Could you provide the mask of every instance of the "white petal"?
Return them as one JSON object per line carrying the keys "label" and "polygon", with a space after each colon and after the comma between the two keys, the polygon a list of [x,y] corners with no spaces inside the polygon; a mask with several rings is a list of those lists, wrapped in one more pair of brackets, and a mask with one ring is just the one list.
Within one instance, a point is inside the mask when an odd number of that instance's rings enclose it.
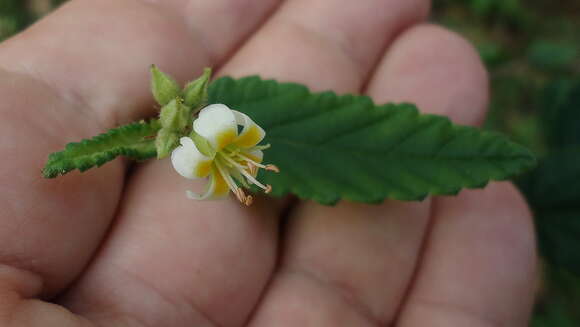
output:
{"label": "white petal", "polygon": [[245,114],[235,110],[232,110],[235,116],[237,124],[243,126],[242,130],[238,137],[234,141],[234,143],[243,148],[249,148],[254,146],[263,140],[265,136],[265,131],[258,125],[248,116]]}
{"label": "white petal", "polygon": [[213,148],[218,151],[232,142],[237,136],[237,125],[234,113],[226,105],[220,104],[213,104],[206,107],[201,110],[197,119],[193,123],[193,127],[194,131],[209,141]]}
{"label": "white petal", "polygon": [[221,199],[225,197],[229,194],[229,189],[224,179],[218,171],[212,173],[208,184],[205,193],[201,194],[198,194],[188,190],[186,194],[189,199],[200,200],[214,200]]}
{"label": "white petal", "polygon": [[173,150],[171,157],[172,165],[179,174],[189,179],[202,178],[208,176],[211,170],[211,166],[213,159],[202,154],[196,147],[192,139],[188,137],[182,137],[180,140],[180,146]]}

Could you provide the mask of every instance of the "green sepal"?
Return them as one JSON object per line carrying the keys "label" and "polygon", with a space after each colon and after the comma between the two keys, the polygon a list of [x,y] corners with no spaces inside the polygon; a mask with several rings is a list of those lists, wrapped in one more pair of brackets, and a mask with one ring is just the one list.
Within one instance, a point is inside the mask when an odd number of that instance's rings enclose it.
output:
{"label": "green sepal", "polygon": [[[170,99],[168,103],[163,106],[160,113],[160,121],[162,128],[159,132],[155,141],[155,145],[157,150],[157,159],[166,158],[177,145],[180,136],[186,135],[192,124],[193,118],[193,111],[199,110],[207,102],[207,90],[211,74],[211,69],[205,68],[202,76],[186,85],[183,92],[174,90],[176,86],[178,89],[177,83],[171,83],[172,93],[173,98]],[[154,66],[154,70],[160,77],[161,81],[174,81],[168,76],[160,72]],[[211,148],[203,147],[206,145],[200,144],[208,153]],[[183,94],[184,98],[180,98]],[[198,143],[202,141],[198,140]]]}
{"label": "green sepal", "polygon": [[157,150],[157,158],[160,159],[167,157],[176,146],[177,146],[179,138],[187,133],[187,129],[192,125],[192,121],[191,108],[188,107],[182,104],[180,99],[173,99],[170,103],[163,107],[160,114],[160,123],[162,127],[157,136],[155,141],[155,145]]}
{"label": "green sepal", "polygon": [[151,73],[151,87],[153,95],[158,104],[162,106],[166,105],[174,99],[181,96],[181,87],[173,78],[159,70],[155,65],[152,65],[150,69]]}
{"label": "green sepal", "polygon": [[140,121],[112,129],[105,133],[83,141],[67,144],[64,150],[50,155],[42,173],[45,178],[53,178],[67,173],[73,170],[77,169],[82,172],[94,167],[98,167],[120,155],[139,160],[155,157],[156,153],[154,142],[155,136],[161,126],[157,120],[152,120],[148,122]]}
{"label": "green sepal", "polygon": [[160,116],[160,121],[162,128],[175,131],[181,131],[186,129],[190,125],[192,121],[191,112],[190,108],[182,104],[180,99],[174,99],[166,105],[161,109]]}
{"label": "green sepal", "polygon": [[190,135],[190,137],[193,141],[199,151],[204,155],[210,157],[214,157],[216,153],[215,149],[213,149],[213,148],[207,139],[198,134],[194,131],[192,131]]}
{"label": "green sepal", "polygon": [[157,158],[160,159],[167,157],[177,145],[179,138],[179,134],[175,131],[168,129],[160,129],[155,140],[155,146],[157,154]]}
{"label": "green sepal", "polygon": [[197,79],[191,82],[186,85],[183,92],[184,96],[184,103],[185,105],[195,109],[199,109],[207,103],[208,94],[207,91],[212,72],[210,68],[205,68],[203,74]]}

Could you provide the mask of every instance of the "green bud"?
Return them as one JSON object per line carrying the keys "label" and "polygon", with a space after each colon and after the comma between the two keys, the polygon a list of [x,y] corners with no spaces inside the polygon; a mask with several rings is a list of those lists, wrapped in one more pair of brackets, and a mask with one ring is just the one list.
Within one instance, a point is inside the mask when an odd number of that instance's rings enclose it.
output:
{"label": "green bud", "polygon": [[167,157],[173,150],[173,149],[177,147],[177,143],[179,139],[179,135],[175,132],[165,129],[161,129],[158,133],[155,142],[157,153],[157,158],[160,159]]}
{"label": "green bud", "polygon": [[173,99],[166,105],[161,109],[160,116],[160,122],[163,129],[175,131],[183,131],[190,125],[192,117],[191,116],[191,109],[181,103],[181,100],[177,99]]}
{"label": "green bud", "polygon": [[202,76],[195,80],[187,84],[184,89],[184,104],[194,109],[198,109],[199,108],[206,104],[208,96],[207,89],[210,81],[211,75],[211,68],[205,68]]}
{"label": "green bud", "polygon": [[198,134],[194,131],[192,131],[190,135],[190,137],[193,141],[199,151],[206,156],[210,157],[214,157],[215,155],[215,151],[207,139]]}
{"label": "green bud", "polygon": [[155,65],[152,65],[150,71],[151,69],[151,87],[153,95],[155,99],[161,106],[165,106],[172,100],[180,96],[181,96],[181,89],[179,85],[173,78],[159,70]]}

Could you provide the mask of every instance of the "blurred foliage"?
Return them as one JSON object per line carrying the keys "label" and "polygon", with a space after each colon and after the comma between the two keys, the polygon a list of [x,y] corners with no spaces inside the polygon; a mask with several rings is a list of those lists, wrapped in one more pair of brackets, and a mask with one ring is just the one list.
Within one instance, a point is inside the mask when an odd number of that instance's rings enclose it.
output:
{"label": "blurred foliage", "polygon": [[[538,168],[519,180],[518,184],[526,196],[535,214],[540,245],[545,264],[544,282],[532,324],[533,327],[565,327],[580,326],[580,78],[580,0],[434,0],[433,20],[462,34],[475,45],[489,70],[492,83],[492,95],[486,127],[509,134],[515,140],[532,148],[540,158]],[[67,0],[0,0],[0,41],[26,27],[49,10]]]}
{"label": "blurred foliage", "polygon": [[487,127],[511,134],[514,139],[531,147],[538,153],[542,154],[546,151],[540,131],[541,128],[539,118],[536,114],[542,106],[542,94],[549,83],[557,80],[572,79],[580,75],[580,0],[561,0],[556,3],[548,0],[434,0],[434,20],[462,34],[475,44],[488,68],[492,81],[492,97]]}
{"label": "blurred foliage", "polygon": [[546,280],[546,294],[541,298],[537,309],[535,322],[537,326],[580,326],[580,231],[580,77],[574,80],[565,79],[549,83],[542,94],[540,102],[542,107],[537,109],[536,117],[541,123],[546,152],[536,169],[519,180],[518,184],[526,196],[534,212],[540,248],[550,270]]}
{"label": "blurred foliage", "polygon": [[32,19],[30,12],[26,7],[26,2],[17,0],[0,0],[0,41],[27,26],[27,25]]}
{"label": "blurred foliage", "polygon": [[580,242],[580,200],[580,151],[580,146],[578,147],[558,150],[542,159],[536,169],[519,181],[519,185],[525,193],[535,213],[541,249],[548,262],[567,269],[571,272],[580,276]]}
{"label": "blurred foliage", "polygon": [[557,268],[557,266],[547,266],[545,270],[544,281],[544,290],[539,299],[531,326],[534,327],[577,327],[580,318],[578,315],[578,303],[580,303],[580,277],[576,274],[569,273],[566,270]]}
{"label": "blurred foliage", "polygon": [[549,83],[542,94],[541,108],[539,112],[539,116],[542,123],[547,145],[552,149],[566,148],[580,146],[580,77],[574,80],[566,79]]}
{"label": "blurred foliage", "polygon": [[518,185],[525,195],[534,213],[540,249],[545,263],[545,273],[543,286],[532,323],[533,327],[565,327],[580,326],[580,39],[580,0],[561,0],[556,2],[548,0],[434,0],[434,20],[464,35],[475,45],[488,68],[492,84],[492,95],[486,127],[509,134],[515,140],[532,148],[540,158],[538,168],[518,180]]}
{"label": "blurred foliage", "polygon": [[0,0],[0,41],[4,40],[19,31],[25,28],[54,8],[67,1],[68,0]]}

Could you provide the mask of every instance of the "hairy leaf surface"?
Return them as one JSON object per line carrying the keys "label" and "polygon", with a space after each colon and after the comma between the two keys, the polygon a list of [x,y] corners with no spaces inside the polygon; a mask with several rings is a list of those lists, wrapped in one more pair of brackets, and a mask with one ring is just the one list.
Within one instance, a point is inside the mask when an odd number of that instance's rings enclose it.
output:
{"label": "hairy leaf surface", "polygon": [[141,160],[154,157],[156,156],[155,142],[155,136],[160,128],[159,120],[153,120],[149,122],[138,122],[126,125],[110,130],[106,133],[97,136],[91,139],[87,139],[77,143],[69,143],[63,151],[57,152],[50,155],[43,171],[44,178],[53,178],[67,173],[75,169],[84,171],[96,166],[97,167],[121,155],[134,159]]}
{"label": "hairy leaf surface", "polygon": [[265,161],[279,166],[281,173],[264,172],[259,178],[273,186],[273,194],[279,196],[290,193],[325,204],[333,204],[342,199],[360,202],[376,203],[388,198],[402,200],[420,200],[429,195],[451,195],[463,188],[477,188],[485,186],[489,180],[504,180],[534,165],[535,160],[528,150],[497,134],[470,127],[454,125],[447,118],[434,115],[421,115],[412,104],[389,104],[377,106],[368,97],[351,95],[338,96],[332,92],[310,93],[307,88],[298,84],[262,80],[258,77],[248,77],[236,80],[225,76],[211,84],[209,91],[209,103],[222,103],[246,113],[267,131],[265,142],[273,146],[265,152]]}

